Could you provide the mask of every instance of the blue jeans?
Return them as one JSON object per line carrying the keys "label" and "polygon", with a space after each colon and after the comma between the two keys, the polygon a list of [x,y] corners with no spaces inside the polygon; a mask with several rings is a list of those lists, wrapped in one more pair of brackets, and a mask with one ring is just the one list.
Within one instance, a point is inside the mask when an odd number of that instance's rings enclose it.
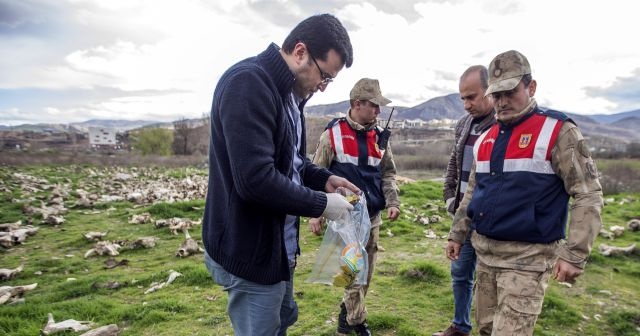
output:
{"label": "blue jeans", "polygon": [[298,315],[298,309],[293,297],[293,278],[294,264],[291,268],[292,281],[285,281],[272,285],[264,285],[249,281],[233,275],[225,270],[205,253],[205,264],[215,282],[224,287],[228,294],[228,301],[227,310],[236,336],[272,335],[286,335],[286,329],[297,321]]}
{"label": "blue jeans", "polygon": [[452,285],[454,301],[454,318],[451,322],[459,329],[465,332],[470,332],[472,328],[470,314],[472,300],[474,280],[474,276],[476,264],[476,254],[470,240],[471,234],[469,234],[461,248],[458,260],[451,262],[451,269]]}

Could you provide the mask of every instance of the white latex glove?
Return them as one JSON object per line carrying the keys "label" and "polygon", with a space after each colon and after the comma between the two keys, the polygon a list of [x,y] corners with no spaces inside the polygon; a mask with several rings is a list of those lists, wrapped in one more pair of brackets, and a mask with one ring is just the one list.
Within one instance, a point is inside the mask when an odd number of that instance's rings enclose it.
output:
{"label": "white latex glove", "polygon": [[455,198],[456,197],[450,197],[452,198],[448,198],[445,203],[446,203],[447,212],[452,216],[456,215],[455,214],[455,210],[454,212],[453,206]]}
{"label": "white latex glove", "polygon": [[327,204],[322,216],[330,220],[336,220],[348,211],[353,210],[353,206],[347,201],[345,197],[337,193],[326,193],[327,200]]}

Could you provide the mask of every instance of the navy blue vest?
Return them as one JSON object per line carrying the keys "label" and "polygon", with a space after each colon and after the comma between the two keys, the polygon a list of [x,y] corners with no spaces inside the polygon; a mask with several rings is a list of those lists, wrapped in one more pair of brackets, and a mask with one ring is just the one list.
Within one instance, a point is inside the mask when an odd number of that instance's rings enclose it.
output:
{"label": "navy blue vest", "polygon": [[380,164],[385,150],[380,150],[377,144],[379,130],[375,128],[368,130],[354,130],[345,118],[331,120],[327,127],[330,133],[331,145],[335,156],[329,168],[332,173],[345,178],[360,188],[366,197],[369,216],[374,217],[384,208],[386,204],[382,187],[381,171]]}
{"label": "navy blue vest", "polygon": [[551,163],[551,152],[564,121],[569,120],[566,116],[555,111],[545,112],[536,110],[513,124],[506,125],[501,123],[496,124],[480,136],[473,147],[476,164],[476,185],[473,192],[472,200],[467,209],[467,214],[472,220],[472,227],[479,233],[493,239],[507,241],[518,241],[534,243],[549,243],[565,237],[569,195],[565,190],[563,181],[554,173]]}

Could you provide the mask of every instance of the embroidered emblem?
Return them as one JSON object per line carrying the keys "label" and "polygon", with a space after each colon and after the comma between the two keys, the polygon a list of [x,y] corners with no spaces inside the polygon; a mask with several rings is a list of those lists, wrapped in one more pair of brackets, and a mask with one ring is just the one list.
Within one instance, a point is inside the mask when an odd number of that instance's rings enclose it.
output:
{"label": "embroidered emblem", "polygon": [[494,62],[494,69],[493,73],[494,77],[500,77],[502,73],[502,70],[500,66],[500,59],[499,59]]}
{"label": "embroidered emblem", "polygon": [[530,143],[531,142],[532,134],[521,134],[519,141],[519,148],[523,149],[527,147]]}

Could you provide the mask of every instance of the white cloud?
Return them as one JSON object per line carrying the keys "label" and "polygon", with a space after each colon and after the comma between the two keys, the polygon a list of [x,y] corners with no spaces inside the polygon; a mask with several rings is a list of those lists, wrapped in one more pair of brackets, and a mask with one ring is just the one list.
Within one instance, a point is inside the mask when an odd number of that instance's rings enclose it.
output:
{"label": "white cloud", "polygon": [[10,22],[31,22],[32,26],[13,25],[0,32],[0,94],[11,94],[22,89],[73,90],[112,90],[89,101],[81,96],[69,96],[66,103],[21,103],[15,99],[0,99],[0,110],[46,117],[45,107],[58,109],[56,116],[63,121],[76,121],[88,118],[175,119],[179,117],[196,117],[208,110],[217,78],[233,63],[262,51],[270,42],[281,43],[297,20],[321,11],[334,13],[348,27],[354,49],[354,65],[341,72],[335,82],[311,100],[311,104],[331,103],[346,100],[353,84],[361,77],[379,78],[384,94],[393,99],[396,105],[411,106],[440,95],[457,92],[457,78],[469,65],[489,63],[492,57],[505,50],[518,49],[529,58],[538,84],[537,98],[541,103],[557,109],[582,113],[611,112],[633,105],[629,96],[622,102],[605,88],[617,88],[618,79],[632,77],[640,61],[640,49],[628,40],[629,24],[636,21],[632,2],[617,0],[558,1],[546,0],[532,1],[472,0],[409,2],[398,5],[384,0],[361,2],[346,0],[310,4],[304,1],[277,2],[268,4],[253,0],[214,2],[193,0],[189,1],[73,0],[65,3],[37,1],[48,6],[27,6],[33,11],[43,8],[34,20],[15,20]]}

